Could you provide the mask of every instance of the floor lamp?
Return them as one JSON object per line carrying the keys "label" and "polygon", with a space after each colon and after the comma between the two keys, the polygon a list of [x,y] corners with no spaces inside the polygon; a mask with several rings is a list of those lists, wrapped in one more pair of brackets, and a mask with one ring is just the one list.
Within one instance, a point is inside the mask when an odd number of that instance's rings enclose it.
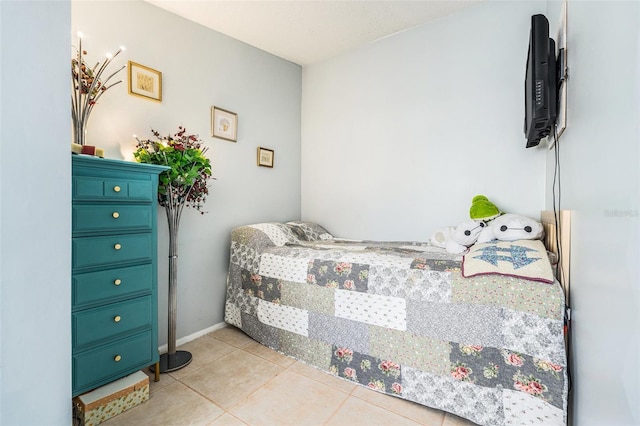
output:
{"label": "floor lamp", "polygon": [[182,368],[188,365],[192,360],[192,354],[187,351],[176,351],[176,328],[177,306],[177,283],[178,261],[178,250],[177,246],[179,222],[184,204],[178,205],[168,204],[165,208],[169,230],[169,271],[168,294],[168,352],[160,356],[160,372],[163,373],[174,371]]}
{"label": "floor lamp", "polygon": [[171,136],[162,136],[155,130],[151,131],[160,141],[138,140],[137,149],[134,155],[138,162],[165,165],[171,168],[159,175],[158,195],[159,205],[165,207],[169,232],[169,272],[168,295],[168,352],[160,356],[159,371],[163,373],[174,371],[187,366],[192,360],[192,354],[187,351],[176,351],[177,286],[178,260],[178,231],[182,212],[185,206],[192,207],[203,213],[201,209],[208,193],[207,181],[211,178],[211,162],[204,154],[208,148],[201,148],[202,141],[195,135],[188,135],[185,128],[180,126],[178,132]]}

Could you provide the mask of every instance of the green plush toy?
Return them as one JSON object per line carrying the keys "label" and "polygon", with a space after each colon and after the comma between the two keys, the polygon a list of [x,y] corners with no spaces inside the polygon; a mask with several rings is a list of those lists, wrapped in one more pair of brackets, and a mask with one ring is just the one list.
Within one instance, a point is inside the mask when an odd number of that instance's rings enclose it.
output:
{"label": "green plush toy", "polygon": [[482,195],[476,195],[472,200],[472,204],[470,208],[470,218],[476,221],[488,221],[493,219],[501,215],[502,213],[486,196]]}

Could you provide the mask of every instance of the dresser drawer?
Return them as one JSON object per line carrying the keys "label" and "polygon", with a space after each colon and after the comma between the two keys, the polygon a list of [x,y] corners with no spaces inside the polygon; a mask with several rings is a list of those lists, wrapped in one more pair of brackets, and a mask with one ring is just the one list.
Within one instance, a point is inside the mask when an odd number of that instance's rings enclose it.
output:
{"label": "dresser drawer", "polygon": [[72,232],[100,231],[123,230],[137,229],[146,230],[151,230],[153,214],[151,205],[141,205],[112,204],[108,205],[74,205],[72,208]]}
{"label": "dresser drawer", "polygon": [[153,273],[151,264],[144,265],[112,269],[101,271],[73,275],[72,280],[72,303],[74,307],[79,305],[103,302],[113,298],[122,298],[136,293],[151,292],[153,287]]}
{"label": "dresser drawer", "polygon": [[111,338],[123,333],[129,332],[142,327],[151,327],[152,321],[151,315],[152,309],[152,303],[151,296],[145,296],[131,300],[107,305],[103,307],[91,309],[72,314],[73,334],[73,347],[76,348],[93,344],[101,340]]}
{"label": "dresser drawer", "polygon": [[74,395],[95,387],[108,381],[112,381],[114,377],[120,377],[128,372],[152,364],[157,353],[157,348],[153,348],[152,330],[145,332],[99,348],[73,355],[73,383]]}
{"label": "dresser drawer", "polygon": [[97,237],[76,237],[72,239],[72,267],[75,268],[102,266],[124,262],[137,261],[151,261],[152,257],[152,233],[120,235]]}
{"label": "dresser drawer", "polygon": [[77,176],[73,178],[73,198],[76,200],[140,200],[151,201],[154,195],[152,182],[150,181],[125,179],[121,178],[106,178],[82,176]]}

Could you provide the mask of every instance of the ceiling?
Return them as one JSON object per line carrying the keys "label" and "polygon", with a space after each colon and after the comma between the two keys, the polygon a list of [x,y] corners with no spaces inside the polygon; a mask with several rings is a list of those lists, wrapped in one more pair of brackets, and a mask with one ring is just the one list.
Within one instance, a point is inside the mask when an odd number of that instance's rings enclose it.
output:
{"label": "ceiling", "polygon": [[445,16],[474,5],[481,0],[391,0],[381,1],[367,0],[347,1],[325,0],[289,0],[283,1],[261,0],[145,0],[150,3],[175,14],[302,66],[319,62],[384,37]]}

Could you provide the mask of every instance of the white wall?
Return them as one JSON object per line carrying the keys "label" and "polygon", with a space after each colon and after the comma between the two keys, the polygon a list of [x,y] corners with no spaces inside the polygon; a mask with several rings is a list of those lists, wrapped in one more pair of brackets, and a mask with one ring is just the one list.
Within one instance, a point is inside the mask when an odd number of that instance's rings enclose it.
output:
{"label": "white wall", "polygon": [[[574,425],[640,425],[640,277],[638,266],[640,262],[640,148],[640,2],[594,1],[590,2],[570,1],[568,5],[569,103],[568,127],[559,142],[561,170],[561,207],[573,210],[571,275],[573,319],[574,403]],[[554,155],[549,152],[547,188],[551,187]],[[557,23],[558,4],[551,3],[550,22]],[[546,204],[551,207],[551,193]]]}
{"label": "white wall", "polygon": [[[102,53],[125,44],[127,50],[117,58],[122,65],[130,60],[161,71],[163,80],[163,101],[159,103],[128,95],[126,70],[119,75],[125,81],[107,92],[93,111],[87,131],[87,142],[105,148],[108,158],[121,158],[134,150],[133,133],[143,138],[151,138],[150,127],[164,134],[175,131],[183,124],[189,132],[198,133],[208,147],[216,180],[212,181],[204,215],[185,209],[179,231],[178,302],[177,335],[178,339],[222,322],[231,228],[240,225],[264,221],[282,221],[300,218],[300,133],[301,67],[191,22],[144,2],[89,2],[72,2],[72,33],[84,32],[83,47],[97,61]],[[159,210],[159,296],[160,344],[166,343],[168,252],[168,234],[164,210]],[[213,104],[239,114],[238,143],[210,137],[210,108]],[[275,168],[256,167],[257,146],[275,149]]]}
{"label": "white wall", "polygon": [[334,59],[303,69],[302,213],[304,219],[317,221],[338,236],[357,238],[425,240],[438,227],[457,224],[469,218],[469,209],[473,195],[485,194],[504,211],[537,217],[544,204],[545,184],[545,153],[543,149],[524,150],[523,119],[524,113],[523,84],[531,13],[545,12],[546,2],[487,2],[439,20],[389,37]]}
{"label": "white wall", "polygon": [[[488,2],[435,22],[386,38],[363,48],[303,70],[302,218],[320,222],[337,235],[361,238],[424,239],[433,226],[453,224],[465,219],[471,196],[484,192],[504,210],[536,216],[541,209],[552,207],[553,154],[541,147],[525,151],[522,133],[524,65],[531,14],[547,13],[554,38],[562,2]],[[640,185],[639,156],[640,80],[640,2],[570,1],[568,25],[570,79],[568,128],[560,143],[561,158],[562,208],[574,210],[572,236],[573,374],[573,425],[640,425],[640,361],[639,214]]]}
{"label": "white wall", "polygon": [[0,49],[2,56],[0,83],[0,326],[0,425],[69,425],[71,417],[71,357],[70,222],[71,208],[69,139],[69,51],[70,1],[21,2],[2,0],[0,4]]}

